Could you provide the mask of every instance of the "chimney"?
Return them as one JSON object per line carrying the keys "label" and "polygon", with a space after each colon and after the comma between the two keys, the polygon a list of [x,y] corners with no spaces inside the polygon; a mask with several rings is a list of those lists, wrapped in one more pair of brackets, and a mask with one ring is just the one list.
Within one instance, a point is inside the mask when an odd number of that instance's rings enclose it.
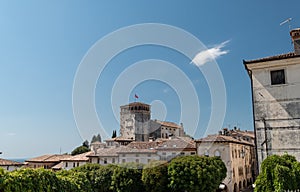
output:
{"label": "chimney", "polygon": [[290,31],[290,36],[291,36],[294,47],[294,51],[295,55],[300,55],[300,28],[296,28],[298,29],[294,29]]}

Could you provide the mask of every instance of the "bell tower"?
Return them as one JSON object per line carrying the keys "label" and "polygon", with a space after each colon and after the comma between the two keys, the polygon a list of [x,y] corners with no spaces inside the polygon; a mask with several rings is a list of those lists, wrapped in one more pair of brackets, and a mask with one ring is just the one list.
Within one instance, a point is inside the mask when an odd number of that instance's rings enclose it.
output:
{"label": "bell tower", "polygon": [[131,139],[135,141],[148,141],[149,139],[149,127],[150,123],[151,115],[150,105],[138,102],[134,102],[127,105],[121,106],[120,107],[120,134],[122,138],[127,139]]}

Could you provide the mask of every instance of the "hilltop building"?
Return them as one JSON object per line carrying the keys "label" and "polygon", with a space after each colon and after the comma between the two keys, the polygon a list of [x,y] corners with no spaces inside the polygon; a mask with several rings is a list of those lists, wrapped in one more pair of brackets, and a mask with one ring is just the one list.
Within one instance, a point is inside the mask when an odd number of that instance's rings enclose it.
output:
{"label": "hilltop building", "polygon": [[184,136],[184,131],[183,124],[179,125],[175,123],[171,122],[167,122],[155,120],[151,120],[151,106],[147,104],[138,102],[134,102],[124,106],[120,106],[120,134],[121,136],[117,139],[121,140],[144,141],[154,140],[158,138],[168,138],[172,136],[177,136],[179,137]]}
{"label": "hilltop building", "polygon": [[300,74],[300,28],[289,31],[294,45],[294,52],[290,53],[252,60],[244,61],[243,62],[248,73],[251,79],[251,83],[253,103],[254,128],[255,128],[258,163],[260,165],[267,156],[274,154],[280,155],[286,153],[293,155],[300,161]]}
{"label": "hilltop building", "polygon": [[254,181],[256,174],[256,161],[254,143],[254,133],[250,131],[242,131],[238,129],[229,130],[225,128],[218,134],[212,135],[196,140],[197,154],[200,156],[216,156],[220,157],[225,164],[227,169],[227,175],[223,182],[226,186],[225,191],[232,192],[238,192],[243,190],[249,188]]}

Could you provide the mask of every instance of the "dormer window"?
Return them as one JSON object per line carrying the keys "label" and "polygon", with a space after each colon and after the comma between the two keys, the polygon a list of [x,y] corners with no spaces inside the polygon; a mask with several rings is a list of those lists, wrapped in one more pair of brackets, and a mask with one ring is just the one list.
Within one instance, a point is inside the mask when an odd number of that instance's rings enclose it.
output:
{"label": "dormer window", "polygon": [[271,79],[271,85],[274,85],[285,84],[285,73],[284,69],[280,69],[282,70],[278,70],[270,71]]}

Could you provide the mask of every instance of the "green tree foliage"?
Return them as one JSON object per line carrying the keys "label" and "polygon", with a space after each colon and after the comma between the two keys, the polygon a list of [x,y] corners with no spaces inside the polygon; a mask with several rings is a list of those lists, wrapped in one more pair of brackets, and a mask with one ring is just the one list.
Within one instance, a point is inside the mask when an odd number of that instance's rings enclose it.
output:
{"label": "green tree foliage", "polygon": [[185,156],[179,157],[173,159],[170,163],[168,167],[168,173],[170,182],[169,185],[170,188],[175,191],[186,191],[190,192],[199,191],[214,192],[226,176],[227,169],[225,165],[220,158],[216,157],[194,156]]}
{"label": "green tree foliage", "polygon": [[139,192],[144,191],[144,190],[141,178],[142,178],[142,165],[134,163],[125,163],[123,164],[115,167],[112,177],[111,189],[114,191],[119,192]]}
{"label": "green tree foliage", "polygon": [[110,191],[111,179],[113,173],[114,167],[114,165],[100,166],[102,165],[96,164],[85,164],[85,165],[72,169],[71,172],[75,172],[84,173],[88,183],[91,185],[91,191],[94,192],[106,192]]}
{"label": "green tree foliage", "polygon": [[84,153],[90,151],[90,149],[84,146],[80,146],[76,148],[71,152],[71,155],[74,155],[72,156]]}
{"label": "green tree foliage", "polygon": [[295,157],[287,154],[281,156],[277,155],[272,155],[268,157],[262,162],[261,167],[261,172],[257,178],[255,182],[256,188],[255,186],[255,191],[260,192],[262,191],[267,192],[280,192],[284,190],[294,190],[299,189],[300,185],[299,186],[300,170],[300,164],[296,161]]}
{"label": "green tree foliage", "polygon": [[112,138],[116,138],[117,137],[117,133],[115,129],[114,131],[113,129]]}
{"label": "green tree foliage", "polygon": [[89,148],[89,143],[86,139],[82,144],[82,146],[87,147],[85,148]]}
{"label": "green tree foliage", "polygon": [[101,142],[102,139],[101,138],[100,134],[96,135],[93,135],[91,142],[92,143],[97,142]]}
{"label": "green tree foliage", "polygon": [[[33,191],[54,192],[58,192],[63,190],[61,189],[65,189],[62,191],[68,191],[67,188],[64,188],[63,182],[61,182],[54,172],[44,169],[21,169],[19,170],[13,171],[8,173],[3,184],[3,188],[5,192],[26,191]],[[67,187],[69,186],[64,186]]]}
{"label": "green tree foliage", "polygon": [[150,163],[145,166],[142,172],[142,180],[144,184],[146,192],[162,192],[169,191],[168,186],[168,174],[167,176],[168,170],[168,166],[167,162],[163,161],[151,161]]}
{"label": "green tree foliage", "polygon": [[4,187],[3,183],[4,183],[6,175],[6,171],[5,173],[4,169],[0,168],[0,192],[3,192],[4,191]]}
{"label": "green tree foliage", "polygon": [[83,191],[90,191],[92,190],[91,185],[88,180],[86,175],[84,172],[80,172],[71,170],[67,171],[66,170],[62,170],[62,171],[57,172],[57,177],[64,182],[66,188],[66,186],[69,186],[70,188],[69,192],[70,191],[76,192]]}

